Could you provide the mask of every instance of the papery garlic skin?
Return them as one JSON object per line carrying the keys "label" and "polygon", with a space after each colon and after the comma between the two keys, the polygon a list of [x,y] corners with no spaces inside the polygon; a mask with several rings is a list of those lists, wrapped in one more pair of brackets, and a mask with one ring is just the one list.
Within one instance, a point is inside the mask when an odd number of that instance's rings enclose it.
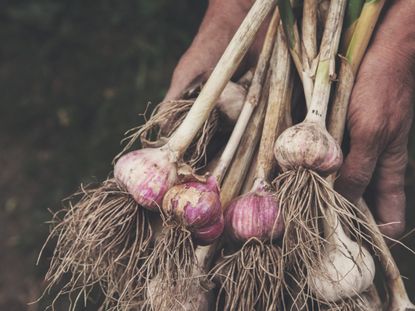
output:
{"label": "papery garlic skin", "polygon": [[127,191],[132,195],[135,201],[145,208],[154,211],[159,209],[163,198],[168,189],[172,187],[177,182],[177,164],[170,160],[169,154],[166,149],[158,148],[147,148],[130,152],[122,156],[116,163],[114,167],[114,176],[116,180],[126,187]]}
{"label": "papery garlic skin", "polygon": [[295,169],[302,167],[312,170],[323,175],[328,175],[338,170],[342,164],[343,158],[342,152],[340,147],[333,137],[328,133],[326,129],[313,122],[306,121],[289,128],[282,133],[277,140],[274,147],[274,153],[280,167],[285,171]]}
{"label": "papery garlic skin", "polygon": [[352,297],[357,295],[368,289],[373,282],[375,274],[375,264],[373,259],[369,252],[362,246],[351,240],[344,234],[343,229],[340,228],[341,232],[336,231],[332,240],[336,240],[335,245],[330,245],[328,253],[326,257],[324,257],[322,265],[320,268],[323,273],[311,276],[308,281],[309,288],[316,297],[324,301],[333,302],[343,299]]}
{"label": "papery garlic skin", "polygon": [[191,231],[195,239],[203,245],[211,243],[222,234],[224,225],[218,185],[215,178],[210,176],[205,183],[201,182],[189,182],[172,187],[166,194],[163,200],[162,208],[165,213],[174,217],[178,222]]}
{"label": "papery garlic skin", "polygon": [[284,231],[284,225],[278,202],[276,195],[265,187],[255,187],[255,185],[253,190],[233,200],[228,207],[225,214],[225,230],[232,238],[240,242],[244,242],[252,238],[256,238],[262,241],[272,240],[281,237]]}

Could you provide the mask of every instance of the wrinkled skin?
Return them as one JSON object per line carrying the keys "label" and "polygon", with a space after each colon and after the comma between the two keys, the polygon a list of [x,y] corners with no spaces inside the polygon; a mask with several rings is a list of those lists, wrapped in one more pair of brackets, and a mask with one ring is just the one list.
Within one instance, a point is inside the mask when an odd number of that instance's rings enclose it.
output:
{"label": "wrinkled skin", "polygon": [[359,71],[353,92],[348,113],[347,126],[350,137],[350,151],[340,171],[340,178],[336,185],[339,191],[354,202],[360,197],[370,183],[369,192],[370,200],[374,208],[375,216],[383,233],[392,237],[400,237],[405,227],[405,205],[404,180],[408,157],[408,138],[413,116],[413,109],[415,77],[415,1],[411,0],[390,1],[392,5],[386,6],[387,12],[383,17]]}
{"label": "wrinkled skin", "polygon": [[[415,0],[397,0],[388,2],[368,51],[359,70],[352,96],[347,121],[347,129],[350,136],[350,150],[340,171],[340,175],[336,185],[337,190],[354,202],[364,193],[370,183],[370,194],[373,199],[374,213],[382,232],[392,237],[401,235],[405,227],[405,209],[404,176],[408,155],[407,151],[408,135],[412,123],[415,71]],[[217,62],[237,28],[252,4],[253,0],[210,0],[208,8],[197,35],[189,48],[180,60],[174,72],[170,87],[165,99],[177,98],[189,85],[205,80]],[[255,42],[241,65],[240,71],[245,70],[254,64],[258,56],[267,26],[266,22],[260,30]]]}

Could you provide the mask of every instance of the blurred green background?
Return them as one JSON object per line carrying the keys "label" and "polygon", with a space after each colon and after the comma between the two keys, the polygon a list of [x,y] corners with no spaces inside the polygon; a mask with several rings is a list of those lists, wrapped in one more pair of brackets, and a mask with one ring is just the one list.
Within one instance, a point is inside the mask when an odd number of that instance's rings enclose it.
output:
{"label": "blurred green background", "polygon": [[[207,1],[181,0],[100,0],[94,1],[72,0],[1,0],[0,5],[0,253],[0,311],[42,310],[47,302],[31,305],[26,305],[40,296],[43,286],[43,276],[47,267],[47,261],[44,257],[39,266],[35,266],[37,256],[48,231],[49,210],[56,210],[60,205],[60,200],[75,191],[81,181],[87,183],[105,178],[110,170],[112,157],[119,151],[119,142],[125,131],[143,121],[139,114],[143,112],[148,102],[157,103],[163,96],[169,83],[174,66],[191,41],[203,15]],[[399,247],[393,247],[403,275],[414,278],[413,257]],[[414,207],[414,150],[406,179],[409,195],[408,206]],[[414,228],[413,208],[409,208],[408,227]],[[410,237],[405,240],[410,246],[415,247],[414,239]],[[410,286],[411,294],[415,300],[414,286]],[[412,147],[415,140],[412,134]]]}

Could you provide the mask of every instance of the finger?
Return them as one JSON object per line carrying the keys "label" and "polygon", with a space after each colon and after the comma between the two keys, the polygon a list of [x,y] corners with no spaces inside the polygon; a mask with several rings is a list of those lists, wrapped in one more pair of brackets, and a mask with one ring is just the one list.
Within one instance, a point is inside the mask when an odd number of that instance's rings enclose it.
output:
{"label": "finger", "polygon": [[375,216],[380,228],[381,232],[390,237],[395,238],[399,237],[403,232],[405,228],[405,210],[406,204],[404,188],[405,180],[405,172],[408,160],[406,144],[399,142],[398,148],[389,148],[379,159],[378,165],[373,179],[375,194],[374,202],[375,204]]}
{"label": "finger", "polygon": [[372,138],[368,135],[364,137],[356,135],[351,137],[351,145],[349,154],[347,155],[338,175],[335,185],[335,189],[351,202],[356,202],[363,194],[371,180],[376,164],[378,156],[377,155],[377,148],[373,144]]}
{"label": "finger", "polygon": [[352,94],[348,115],[348,127],[350,139],[350,150],[340,170],[338,178],[335,185],[337,190],[349,200],[355,203],[361,197],[371,180],[384,138],[383,121],[383,112],[372,103],[378,103],[382,99],[377,99],[371,90],[376,90],[372,84],[374,79],[366,79],[366,75],[361,71],[358,77]]}

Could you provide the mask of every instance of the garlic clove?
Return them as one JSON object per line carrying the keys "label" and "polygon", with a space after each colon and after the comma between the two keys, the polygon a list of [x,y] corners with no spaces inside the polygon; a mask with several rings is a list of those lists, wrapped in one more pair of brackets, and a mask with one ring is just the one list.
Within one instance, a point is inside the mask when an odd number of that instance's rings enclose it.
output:
{"label": "garlic clove", "polygon": [[342,152],[340,147],[332,136],[328,133],[326,129],[313,122],[303,122],[287,129],[280,135],[275,144],[274,153],[279,165],[284,171],[288,170],[297,169],[301,167],[313,170],[325,176],[330,174],[338,170],[342,164],[343,158]]}
{"label": "garlic clove", "polygon": [[169,160],[169,154],[166,149],[158,148],[147,148],[130,152],[122,156],[116,163],[114,167],[114,176],[118,182],[120,182],[140,205],[150,210],[158,210],[164,196],[168,189],[172,187],[176,182],[177,178],[177,168],[175,163]]}

